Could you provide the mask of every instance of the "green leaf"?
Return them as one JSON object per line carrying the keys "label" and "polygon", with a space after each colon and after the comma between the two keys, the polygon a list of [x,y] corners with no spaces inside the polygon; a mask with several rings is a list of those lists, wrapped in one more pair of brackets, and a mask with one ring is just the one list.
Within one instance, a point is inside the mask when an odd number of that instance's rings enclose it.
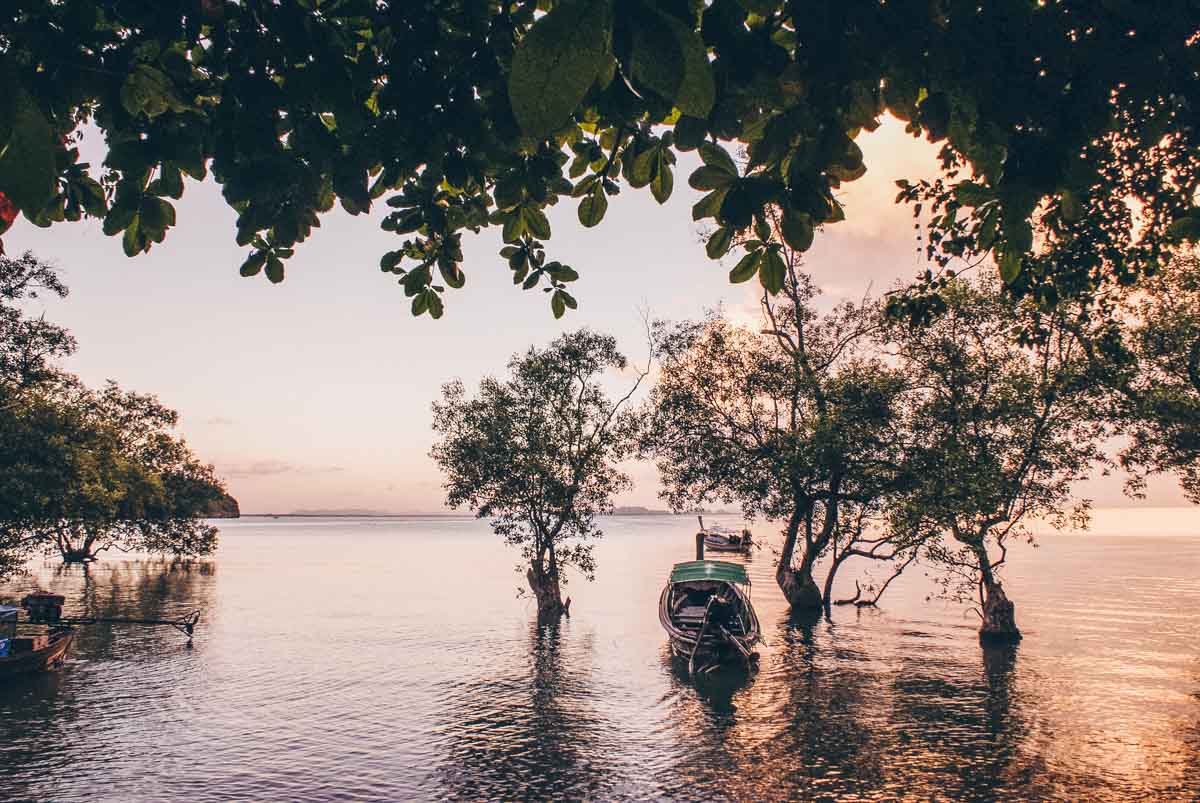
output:
{"label": "green leaf", "polygon": [[34,214],[42,209],[54,194],[57,172],[55,157],[56,148],[52,128],[32,96],[20,86],[9,85],[14,105],[14,113],[11,119],[11,130],[3,156],[0,160],[0,191],[20,209],[28,214]]}
{"label": "green leaf", "polygon": [[579,274],[573,268],[557,263],[550,263],[555,267],[547,266],[547,271],[553,279],[559,282],[566,283],[572,282],[578,280]]}
{"label": "green leaf", "polygon": [[120,90],[121,104],[130,116],[137,117],[143,113],[151,119],[169,111],[183,111],[189,107],[178,96],[171,80],[166,74],[149,64],[141,63],[127,76]]}
{"label": "green leaf", "polygon": [[144,196],[139,208],[140,224],[146,234],[157,242],[160,242],[166,229],[175,224],[175,212],[171,204],[159,198],[151,196]]}
{"label": "green leaf", "polygon": [[658,152],[657,148],[650,148],[638,155],[632,164],[629,177],[630,184],[636,188],[644,187],[652,180],[657,163]]}
{"label": "green leaf", "polygon": [[259,251],[254,252],[244,261],[239,270],[240,275],[244,277],[250,277],[260,273],[267,258],[267,252]]}
{"label": "green leaf", "polygon": [[1010,223],[1010,219],[1006,219],[1004,227],[1004,233],[1006,240],[1005,250],[1015,252],[1019,255],[1026,253],[1033,247],[1033,236],[1032,227],[1029,221],[1023,218],[1017,218]]}
{"label": "green leaf", "polygon": [[739,174],[735,163],[732,158],[724,148],[714,143],[706,142],[699,147],[700,156],[705,165],[719,168],[731,176],[736,178]]}
{"label": "green leaf", "polygon": [[973,207],[978,207],[995,198],[995,194],[990,187],[971,181],[963,181],[954,187],[955,198],[962,204]]}
{"label": "green leaf", "polygon": [[80,192],[82,205],[87,214],[93,217],[100,218],[104,217],[107,211],[107,200],[103,189],[97,181],[87,176],[82,176],[74,182]]}
{"label": "green leaf", "polygon": [[526,228],[525,217],[518,211],[504,213],[503,217],[502,240],[509,243],[518,241],[524,233]]}
{"label": "green leaf", "polygon": [[540,139],[564,124],[579,105],[589,89],[607,63],[611,44],[611,10],[609,2],[593,0],[564,0],[535,22],[519,43],[514,55],[508,84],[513,113],[522,129],[529,136]]}
{"label": "green leaf", "polygon": [[1023,252],[1010,249],[1007,249],[1001,258],[999,265],[1001,278],[1006,284],[1010,284],[1018,278],[1021,272]]}
{"label": "green leaf", "polygon": [[431,291],[427,303],[430,316],[436,320],[441,318],[444,313],[444,304],[440,294],[435,291]]}
{"label": "green leaf", "polygon": [[814,237],[814,228],[810,216],[805,213],[789,210],[784,214],[781,224],[781,229],[784,240],[793,249],[800,252],[806,251],[811,247]]}
{"label": "green leaf", "polygon": [[698,34],[679,20],[655,9],[647,9],[633,26],[633,48],[631,71],[634,79],[660,96],[670,101],[685,114],[695,117],[706,117],[711,111],[715,96],[715,86],[705,44]]}
{"label": "green leaf", "polygon": [[782,290],[787,272],[786,264],[777,248],[769,248],[760,262],[759,278],[762,285],[771,295],[776,295]]}
{"label": "green leaf", "polygon": [[459,265],[452,263],[448,266],[439,264],[439,270],[443,278],[448,286],[454,289],[459,289],[463,287],[465,283],[465,274]]}
{"label": "green leaf", "polygon": [[688,183],[694,189],[703,191],[727,188],[736,181],[736,176],[720,168],[706,165],[699,168],[690,175]]}
{"label": "green leaf", "polygon": [[656,201],[660,204],[665,204],[672,194],[673,188],[673,173],[670,167],[660,153],[660,163],[654,178],[651,184],[651,192]]}
{"label": "green leaf", "polygon": [[172,166],[163,168],[159,181],[163,194],[175,199],[181,199],[184,189],[182,174],[178,168]]}
{"label": "green leaf", "polygon": [[699,221],[710,217],[714,217],[718,214],[727,191],[722,189],[710,193],[693,205],[692,212],[693,221]]}
{"label": "green leaf", "polygon": [[556,319],[562,318],[565,312],[566,306],[565,300],[561,291],[555,291],[552,296],[551,303],[553,314]]}
{"label": "green leaf", "polygon": [[977,236],[978,248],[979,253],[985,253],[991,248],[995,241],[999,217],[999,207],[993,204],[984,215],[980,223]]}
{"label": "green leaf", "polygon": [[733,235],[733,231],[727,227],[719,227],[710,237],[706,244],[706,253],[710,259],[720,259],[729,249]]}
{"label": "green leaf", "polygon": [[274,284],[281,283],[284,279],[284,267],[282,261],[277,257],[273,255],[268,257],[266,265],[266,275],[269,281]]}
{"label": "green leaf", "polygon": [[425,313],[429,308],[429,304],[428,293],[432,291],[425,289],[415,294],[411,307],[412,316],[419,316]]}
{"label": "green leaf", "polygon": [[564,290],[559,291],[567,307],[572,310],[577,309],[578,305],[576,299],[571,294]]}
{"label": "green leaf", "polygon": [[145,249],[145,242],[140,233],[140,222],[136,213],[124,230],[122,241],[123,250],[127,257],[134,257]]}
{"label": "green leaf", "polygon": [[549,239],[551,236],[551,228],[548,219],[542,210],[534,206],[527,205],[522,207],[521,214],[524,219],[526,228],[532,236],[538,239]]}
{"label": "green leaf", "polygon": [[727,192],[717,215],[717,221],[724,225],[729,225],[739,230],[747,226],[752,222],[754,214],[760,210],[762,206],[756,205],[754,197],[744,187],[734,186]]}
{"label": "green leaf", "polygon": [[136,207],[127,205],[114,204],[103,221],[102,230],[105,235],[112,236],[126,229],[133,221],[137,213]]}
{"label": "green leaf", "polygon": [[578,208],[578,217],[582,225],[589,228],[598,225],[604,217],[608,207],[607,195],[598,187],[582,200]]}
{"label": "green leaf", "polygon": [[380,260],[380,267],[383,272],[392,272],[402,260],[404,256],[403,250],[395,250],[385,253]]}
{"label": "green leaf", "polygon": [[729,275],[730,281],[734,283],[742,283],[753,277],[759,268],[759,263],[762,255],[761,251],[752,251],[744,256],[731,271]]}
{"label": "green leaf", "polygon": [[689,151],[699,147],[704,141],[708,128],[707,120],[684,115],[676,123],[674,130],[676,147],[683,151]]}

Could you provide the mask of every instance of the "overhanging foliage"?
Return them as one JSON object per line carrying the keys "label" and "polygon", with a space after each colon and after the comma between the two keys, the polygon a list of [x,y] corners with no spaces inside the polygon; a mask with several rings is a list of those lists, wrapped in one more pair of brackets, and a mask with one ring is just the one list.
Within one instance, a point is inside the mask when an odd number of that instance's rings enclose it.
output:
{"label": "overhanging foliage", "polygon": [[[576,272],[547,258],[543,243],[552,235],[545,208],[574,197],[582,226],[596,226],[622,185],[648,189],[661,204],[672,194],[676,153],[699,148],[704,164],[688,180],[707,195],[693,208],[693,218],[715,224],[706,250],[718,259],[735,240],[749,245],[734,278],[762,275],[768,289],[779,289],[766,241],[739,236],[774,210],[783,217],[782,237],[796,250],[808,249],[816,229],[844,218],[835,191],[867,170],[856,137],[889,113],[942,147],[943,179],[927,185],[902,183],[900,200],[930,205],[928,290],[941,288],[936,268],[993,255],[1010,289],[1050,304],[1063,297],[1087,297],[1107,281],[1131,282],[1158,263],[1174,242],[1200,235],[1197,207],[1200,9],[1195,0],[1159,0],[1152,4],[1082,0],[888,0],[713,0],[447,0],[421,4],[398,0],[174,0],[159,3],[11,0],[0,15],[0,232],[10,224],[13,204],[38,226],[95,215],[131,256],[151,249],[176,223],[174,204],[191,180],[214,176],[237,215],[236,242],[251,249],[240,271],[282,282],[285,262],[335,204],[356,215],[386,203],[382,226],[402,239],[379,263],[399,278],[416,314],[443,315],[442,291],[464,285],[462,234],[499,226],[515,283],[549,292],[556,316],[576,304],[565,288]],[[103,169],[79,163],[73,139],[89,120],[103,131],[109,149]],[[936,292],[896,296],[893,310],[921,319],[940,307]],[[1036,233],[1070,249],[1070,262],[1036,260]],[[736,167],[726,146],[746,147],[746,169]]]}

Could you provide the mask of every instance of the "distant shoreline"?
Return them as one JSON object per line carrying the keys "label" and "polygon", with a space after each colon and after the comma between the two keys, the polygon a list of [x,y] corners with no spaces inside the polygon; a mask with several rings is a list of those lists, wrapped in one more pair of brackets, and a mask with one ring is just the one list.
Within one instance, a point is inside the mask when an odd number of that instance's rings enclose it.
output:
{"label": "distant shoreline", "polygon": [[[286,513],[242,513],[240,518],[360,518],[383,519],[406,518],[476,518],[472,513],[441,512],[417,513],[343,512],[288,512]],[[660,516],[693,516],[698,514],[693,512],[677,513],[664,510],[647,510],[625,511],[618,510],[606,516],[617,517]],[[740,514],[723,511],[714,512],[706,511],[698,515],[732,516]]]}

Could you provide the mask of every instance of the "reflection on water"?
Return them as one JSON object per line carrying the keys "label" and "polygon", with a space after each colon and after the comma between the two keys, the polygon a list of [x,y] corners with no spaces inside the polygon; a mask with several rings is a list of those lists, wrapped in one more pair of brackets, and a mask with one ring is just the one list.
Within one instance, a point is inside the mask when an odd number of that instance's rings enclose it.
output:
{"label": "reflection on water", "polygon": [[574,800],[609,796],[606,781],[610,776],[604,751],[600,749],[595,735],[610,725],[600,722],[588,701],[593,695],[587,676],[588,640],[573,650],[564,640],[564,630],[570,627],[569,620],[556,624],[531,624],[524,655],[515,656],[514,666],[500,669],[500,675],[464,686],[450,678],[442,690],[446,708],[436,732],[445,740],[444,757],[438,776],[439,796],[472,800],[520,797],[538,800]]}
{"label": "reflection on water", "polygon": [[1008,581],[1026,637],[1019,647],[980,649],[971,619],[957,606],[927,601],[928,581],[918,573],[895,584],[883,609],[835,609],[832,620],[791,618],[774,586],[767,551],[748,563],[765,639],[757,672],[734,669],[692,679],[669,654],[655,611],[670,564],[690,557],[692,525],[685,518],[612,519],[598,551],[599,581],[571,584],[574,617],[554,626],[536,626],[531,605],[513,597],[512,559],[480,523],[464,519],[340,520],[244,520],[225,526],[220,556],[207,564],[112,559],[83,570],[34,565],[32,575],[0,589],[9,600],[40,584],[66,594],[71,615],[173,619],[199,606],[205,610],[193,651],[175,630],[114,625],[84,628],[65,670],[0,685],[0,799],[73,800],[717,799],[907,798],[1196,799],[1200,785],[1200,536],[1059,538],[1014,556]]}

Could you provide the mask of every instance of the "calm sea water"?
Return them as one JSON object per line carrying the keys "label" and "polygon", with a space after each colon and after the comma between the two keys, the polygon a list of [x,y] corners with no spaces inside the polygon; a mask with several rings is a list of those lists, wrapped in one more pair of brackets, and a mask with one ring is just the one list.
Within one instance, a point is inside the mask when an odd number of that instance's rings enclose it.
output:
{"label": "calm sea water", "polygon": [[608,519],[596,583],[571,583],[573,617],[554,628],[535,628],[532,604],[516,597],[515,559],[481,523],[466,519],[245,519],[225,524],[217,558],[184,566],[118,555],[81,572],[35,563],[32,576],[0,588],[9,599],[38,584],[67,594],[72,613],[123,616],[176,616],[201,607],[205,614],[192,650],[175,631],[115,626],[85,628],[64,670],[0,685],[0,799],[58,801],[516,799],[1197,799],[1200,790],[1200,516],[1192,534],[1058,536],[1015,553],[1006,584],[1027,637],[1016,650],[983,651],[976,640],[974,615],[928,595],[933,588],[919,570],[895,585],[880,611],[836,609],[832,621],[792,622],[772,579],[770,552],[755,553],[748,564],[766,640],[757,675],[715,678],[696,686],[672,667],[656,614],[657,598],[671,563],[691,557],[693,524],[684,517],[635,517]]}

